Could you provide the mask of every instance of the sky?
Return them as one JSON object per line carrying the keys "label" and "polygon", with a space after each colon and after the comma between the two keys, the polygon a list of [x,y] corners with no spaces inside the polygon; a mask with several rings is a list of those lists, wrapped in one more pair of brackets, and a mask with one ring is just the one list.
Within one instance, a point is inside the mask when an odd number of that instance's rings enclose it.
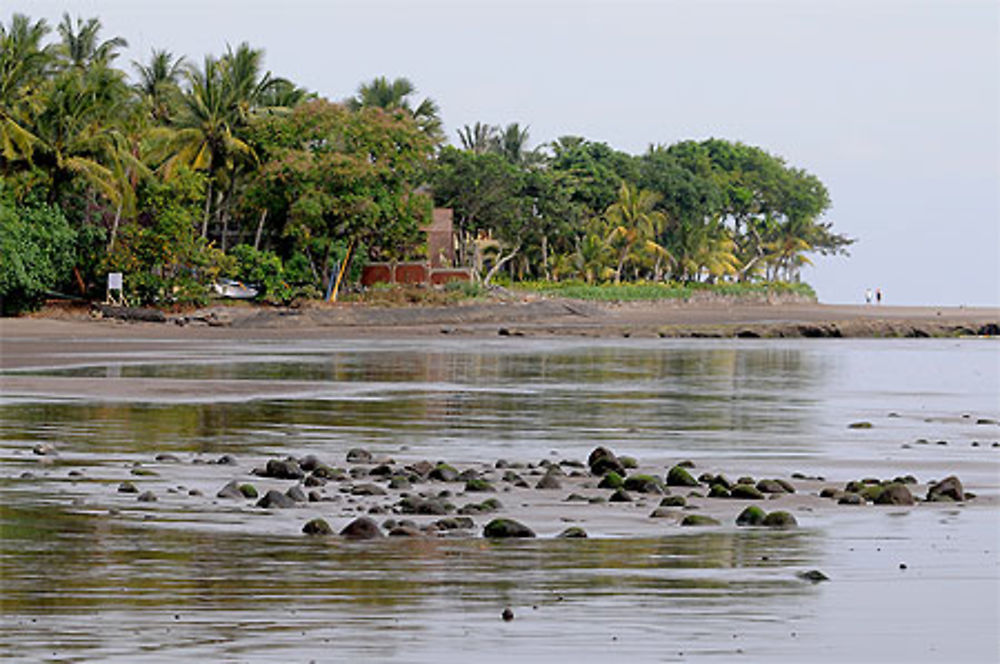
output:
{"label": "sky", "polygon": [[1000,8],[997,0],[590,0],[436,0],[325,0],[157,0],[4,0],[1,21],[17,11],[56,25],[62,14],[101,18],[105,37],[121,36],[130,41],[118,64],[147,59],[151,48],[166,48],[195,62],[244,41],[265,50],[265,68],[334,101],[350,97],[361,83],[380,75],[408,77],[418,88],[417,101],[427,96],[438,102],[449,139],[457,144],[457,129],[476,122],[529,125],[532,145],[575,134],[633,154],[643,153],[649,145],[715,137],[756,145],[821,178],[834,202],[826,217],[837,231],[858,239],[849,257],[820,257],[802,274],[825,303],[863,302],[865,288],[881,288],[887,305],[1000,305]]}

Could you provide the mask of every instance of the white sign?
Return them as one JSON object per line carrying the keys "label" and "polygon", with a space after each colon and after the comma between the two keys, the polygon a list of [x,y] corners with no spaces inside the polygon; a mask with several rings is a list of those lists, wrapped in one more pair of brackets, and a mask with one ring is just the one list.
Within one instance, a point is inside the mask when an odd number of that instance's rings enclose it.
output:
{"label": "white sign", "polygon": [[123,275],[120,272],[108,273],[108,289],[111,290],[119,290],[119,291],[123,289]]}

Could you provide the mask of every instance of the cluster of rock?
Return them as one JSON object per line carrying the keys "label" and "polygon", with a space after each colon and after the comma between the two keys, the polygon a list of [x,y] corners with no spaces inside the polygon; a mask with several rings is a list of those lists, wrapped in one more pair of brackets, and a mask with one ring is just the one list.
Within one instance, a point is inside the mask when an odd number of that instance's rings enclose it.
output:
{"label": "cluster of rock", "polygon": [[[917,479],[910,475],[888,479],[868,478],[847,482],[843,489],[827,487],[820,491],[820,497],[832,499],[843,505],[863,505],[867,503],[882,505],[913,505],[918,501],[910,490],[909,486],[917,484]],[[950,476],[940,481],[929,483],[925,498],[925,502],[962,502],[973,496],[964,491],[961,481],[955,476]]]}

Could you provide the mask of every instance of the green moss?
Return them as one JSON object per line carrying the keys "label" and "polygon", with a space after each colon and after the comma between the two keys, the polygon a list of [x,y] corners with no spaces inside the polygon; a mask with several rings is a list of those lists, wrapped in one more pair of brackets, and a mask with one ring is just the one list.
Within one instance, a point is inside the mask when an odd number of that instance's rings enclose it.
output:
{"label": "green moss", "polygon": [[491,512],[500,510],[503,506],[501,502],[496,498],[488,498],[478,505],[482,511],[487,512]]}
{"label": "green moss", "polygon": [[634,457],[628,456],[619,456],[618,458],[623,468],[628,469],[634,469],[638,467],[638,462]]}
{"label": "green moss", "polygon": [[848,424],[848,428],[853,429],[869,429],[873,428],[873,423],[866,421],[859,421]]}
{"label": "green moss", "polygon": [[624,484],[624,479],[616,471],[610,471],[604,475],[597,488],[612,489],[616,489],[621,488]]}
{"label": "green moss", "polygon": [[252,484],[246,483],[238,487],[240,492],[244,498],[252,499],[258,497],[258,492]]}
{"label": "green moss", "polygon": [[666,480],[669,486],[698,486],[698,483],[687,470],[679,465],[674,465],[668,472]]}
{"label": "green moss", "polygon": [[471,479],[466,481],[465,486],[465,492],[491,492],[495,491],[494,487],[488,481],[481,479]]}
{"label": "green moss", "polygon": [[710,498],[730,498],[731,496],[730,491],[726,489],[723,485],[719,484],[713,484],[710,489],[708,496]]}
{"label": "green moss", "polygon": [[333,533],[332,529],[324,519],[320,518],[314,518],[305,524],[302,529],[302,532],[307,535],[314,536],[332,535]]}
{"label": "green moss", "polygon": [[686,499],[682,496],[678,496],[667,496],[663,498],[660,502],[660,507],[684,507],[687,503]]}
{"label": "green moss", "polygon": [[738,483],[737,485],[733,486],[730,492],[730,496],[735,499],[748,500],[760,500],[765,498],[765,495],[753,485]]}
{"label": "green moss", "polygon": [[736,517],[736,525],[741,526],[754,526],[761,525],[764,521],[767,515],[765,511],[756,505],[747,507]]}
{"label": "green moss", "polygon": [[777,511],[768,513],[761,524],[766,527],[780,529],[789,529],[797,526],[797,522],[793,515],[785,511]]}
{"label": "green moss", "polygon": [[623,488],[630,491],[635,491],[641,493],[653,493],[662,492],[663,483],[659,478],[651,475],[640,474],[631,476],[624,480]]}
{"label": "green moss", "polygon": [[885,489],[882,485],[866,485],[860,492],[861,497],[867,501],[872,502],[876,502]]}

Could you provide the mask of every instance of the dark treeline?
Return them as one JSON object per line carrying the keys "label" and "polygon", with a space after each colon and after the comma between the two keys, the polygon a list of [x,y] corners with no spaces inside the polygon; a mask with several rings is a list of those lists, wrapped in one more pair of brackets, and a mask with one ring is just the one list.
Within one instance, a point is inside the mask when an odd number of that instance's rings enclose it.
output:
{"label": "dark treeline", "polygon": [[30,308],[51,291],[92,296],[103,294],[104,275],[115,270],[126,273],[126,295],[135,304],[200,303],[218,277],[230,277],[258,283],[269,301],[321,296],[346,262],[355,272],[363,261],[416,259],[426,252],[421,233],[435,205],[453,208],[459,244],[458,259],[487,281],[502,273],[514,279],[605,281],[662,280],[689,282],[796,280],[810,253],[843,253],[852,240],[833,232],[823,217],[831,202],[822,182],[761,149],[724,140],[655,145],[638,157],[581,137],[565,136],[530,150],[528,130],[515,123],[502,127],[478,123],[459,130],[460,148],[445,144],[438,107],[429,98],[418,102],[409,80],[375,78],[342,103],[326,100],[264,70],[261,51],[243,44],[197,63],[157,49],[145,61],[119,66],[120,37],[105,39],[99,21],[64,18],[54,30],[43,21],[16,14],[0,28],[0,288],[5,313]]}

